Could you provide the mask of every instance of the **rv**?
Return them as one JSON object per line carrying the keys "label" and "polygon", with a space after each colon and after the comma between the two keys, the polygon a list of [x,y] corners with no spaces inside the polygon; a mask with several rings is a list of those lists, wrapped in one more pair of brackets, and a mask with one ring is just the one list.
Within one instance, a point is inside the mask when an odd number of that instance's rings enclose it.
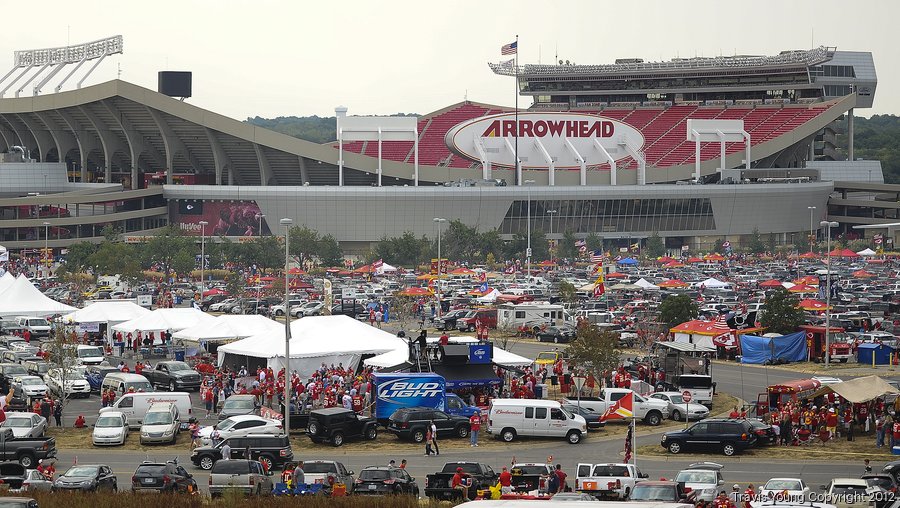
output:
{"label": "rv", "polygon": [[527,323],[533,323],[542,322],[549,325],[556,324],[571,320],[571,316],[564,309],[563,305],[559,304],[552,304],[545,302],[529,302],[518,304],[503,304],[498,307],[498,328],[505,329],[516,329]]}

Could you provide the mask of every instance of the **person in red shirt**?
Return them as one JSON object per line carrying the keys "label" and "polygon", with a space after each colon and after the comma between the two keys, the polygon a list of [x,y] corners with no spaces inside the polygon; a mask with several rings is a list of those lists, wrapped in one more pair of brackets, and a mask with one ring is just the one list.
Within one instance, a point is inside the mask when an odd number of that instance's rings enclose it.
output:
{"label": "person in red shirt", "polygon": [[134,369],[136,374],[142,374],[143,370],[143,365],[141,361],[139,361],[135,364],[135,368]]}
{"label": "person in red shirt", "polygon": [[474,414],[469,418],[470,424],[470,446],[478,447],[478,434],[480,430],[481,419],[481,415],[480,410],[476,410]]}
{"label": "person in red shirt", "polygon": [[734,419],[738,418],[740,415],[740,414],[736,405],[731,412],[729,414],[729,418]]}
{"label": "person in red shirt", "polygon": [[891,435],[890,444],[892,448],[900,443],[900,420],[894,420],[891,431]]}
{"label": "person in red shirt", "polygon": [[565,492],[567,487],[566,482],[567,475],[562,469],[560,464],[556,464],[555,469],[555,473],[559,481],[559,486],[557,492]]}
{"label": "person in red shirt", "polygon": [[753,484],[752,483],[748,485],[748,488],[744,492],[742,502],[744,508],[751,508],[751,503],[754,499],[755,493]]}
{"label": "person in red shirt", "polygon": [[830,436],[836,437],[838,418],[836,412],[834,408],[830,408],[825,418],[825,423]]}
{"label": "person in red shirt", "polygon": [[457,467],[456,472],[451,480],[451,488],[461,490],[462,494],[462,498],[468,500],[468,475],[466,475],[461,467]]}
{"label": "person in red shirt", "polygon": [[512,492],[511,481],[512,483],[512,475],[504,465],[498,479],[501,489],[501,494],[507,494]]}

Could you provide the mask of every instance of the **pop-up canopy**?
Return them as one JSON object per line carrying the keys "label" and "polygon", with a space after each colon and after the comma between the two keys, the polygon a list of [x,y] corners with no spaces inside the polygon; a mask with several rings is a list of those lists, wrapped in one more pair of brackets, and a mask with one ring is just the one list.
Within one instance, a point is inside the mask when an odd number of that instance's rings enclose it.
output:
{"label": "pop-up canopy", "polygon": [[[23,274],[13,281],[4,283],[6,287],[0,294],[0,316],[27,316],[44,317],[69,313],[78,309],[56,301],[46,296],[37,289]],[[4,276],[4,280],[10,280]]]}

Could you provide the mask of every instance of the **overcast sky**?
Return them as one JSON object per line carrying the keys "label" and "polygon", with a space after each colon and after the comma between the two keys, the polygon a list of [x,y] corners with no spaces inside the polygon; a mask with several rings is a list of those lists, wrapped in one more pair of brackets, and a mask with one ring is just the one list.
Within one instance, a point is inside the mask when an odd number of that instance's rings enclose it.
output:
{"label": "overcast sky", "polygon": [[[59,46],[123,34],[125,53],[104,61],[87,83],[96,83],[115,78],[121,65],[121,78],[155,90],[158,70],[193,70],[193,95],[189,103],[241,120],[249,116],[332,115],[335,105],[346,105],[350,114],[427,113],[465,99],[509,106],[515,103],[512,78],[495,76],[485,63],[500,60],[500,46],[519,37],[520,63],[552,62],[556,57],[581,64],[610,63],[616,58],[633,57],[656,60],[699,55],[766,54],[821,45],[873,52],[879,80],[874,107],[857,114],[900,113],[900,46],[897,35],[900,1],[874,0],[861,4],[831,0],[774,2],[690,1],[516,1],[482,0],[378,2],[349,0],[324,2],[257,0],[250,2],[224,0],[66,1],[40,1],[39,15],[9,10],[0,44],[0,64],[12,61],[12,50]],[[524,97],[519,106],[531,104]]]}

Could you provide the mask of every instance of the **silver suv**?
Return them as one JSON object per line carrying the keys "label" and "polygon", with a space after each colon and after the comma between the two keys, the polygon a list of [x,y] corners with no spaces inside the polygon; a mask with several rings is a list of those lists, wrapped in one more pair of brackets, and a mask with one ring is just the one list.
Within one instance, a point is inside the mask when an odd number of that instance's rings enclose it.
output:
{"label": "silver suv", "polygon": [[210,496],[215,497],[220,496],[231,489],[246,495],[271,495],[274,486],[270,476],[271,472],[266,473],[261,463],[255,460],[235,459],[228,459],[215,462],[210,472],[209,487]]}

